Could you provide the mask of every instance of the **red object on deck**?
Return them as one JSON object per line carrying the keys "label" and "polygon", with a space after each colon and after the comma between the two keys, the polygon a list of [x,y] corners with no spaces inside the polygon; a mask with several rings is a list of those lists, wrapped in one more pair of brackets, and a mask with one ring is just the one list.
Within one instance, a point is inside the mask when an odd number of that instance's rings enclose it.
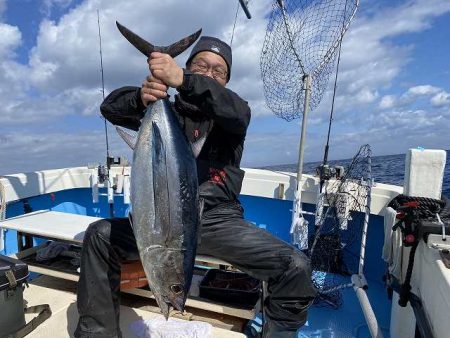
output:
{"label": "red object on deck", "polygon": [[148,285],[148,282],[140,260],[128,263],[123,263],[121,266],[121,280],[120,289],[122,290],[134,288],[139,288]]}

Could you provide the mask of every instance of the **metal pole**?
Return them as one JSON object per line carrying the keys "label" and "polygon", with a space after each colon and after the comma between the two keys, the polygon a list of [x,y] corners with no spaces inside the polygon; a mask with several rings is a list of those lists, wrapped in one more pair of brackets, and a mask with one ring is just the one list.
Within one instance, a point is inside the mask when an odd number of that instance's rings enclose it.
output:
{"label": "metal pole", "polygon": [[[367,295],[364,289],[358,285],[355,285],[354,288],[359,301],[371,335],[371,337],[376,338],[383,338],[383,334],[379,325],[376,318]],[[352,281],[359,276],[357,275],[352,276]]]}
{"label": "metal pole", "polygon": [[301,199],[302,190],[301,183],[303,168],[304,147],[306,138],[307,115],[308,115],[311,92],[311,78],[308,74],[303,77],[303,84],[305,92],[304,109],[302,124],[299,152],[299,156],[297,174],[297,179],[294,202],[293,203],[292,222],[290,232],[293,237],[293,244],[298,246],[301,249],[308,249],[308,223],[304,218],[301,203],[302,197]]}
{"label": "metal pole", "polygon": [[353,275],[351,279],[354,285],[354,288],[364,314],[372,338],[383,338],[383,335],[380,326],[379,326],[374,312],[372,308],[366,292],[367,287],[367,282],[364,275],[365,254],[367,234],[370,214],[371,196],[372,181],[371,172],[371,150],[368,148],[367,178],[362,178],[361,186],[362,184],[366,190],[366,199],[365,214],[362,235],[360,256],[358,274]]}
{"label": "metal pole", "polygon": [[312,81],[310,75],[305,75],[303,78],[303,82],[305,93],[304,107],[304,111],[302,121],[301,134],[299,150],[299,155],[297,175],[297,191],[301,191],[300,185],[302,177],[303,172],[304,154],[304,147],[306,143],[306,136],[307,120],[309,109],[310,100],[311,94],[311,85]]}
{"label": "metal pole", "polygon": [[360,182],[365,185],[366,191],[366,199],[365,214],[362,234],[361,245],[359,265],[358,275],[362,276],[364,272],[365,255],[366,243],[367,235],[369,222],[371,202],[371,190],[372,186],[371,167],[371,150],[369,150],[368,163],[367,162],[368,169],[367,182]]}

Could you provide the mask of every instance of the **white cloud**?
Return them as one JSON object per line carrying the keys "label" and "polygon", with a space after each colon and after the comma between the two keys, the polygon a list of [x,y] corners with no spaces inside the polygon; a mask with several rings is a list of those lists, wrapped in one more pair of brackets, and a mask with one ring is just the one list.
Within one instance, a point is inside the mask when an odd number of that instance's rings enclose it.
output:
{"label": "white cloud", "polygon": [[440,89],[436,87],[429,85],[420,85],[422,86],[417,86],[409,88],[409,90],[404,94],[407,96],[421,96],[425,95],[436,94]]}
{"label": "white cloud", "polygon": [[399,103],[405,107],[409,105],[416,104],[416,105],[421,103],[427,105],[431,104],[434,107],[438,107],[448,105],[450,102],[450,95],[444,89],[437,87],[429,85],[420,85],[409,88],[405,93],[400,96]]}
{"label": "white cloud", "polygon": [[41,11],[45,16],[49,16],[54,8],[57,8],[64,9],[70,6],[70,4],[74,1],[72,0],[43,0]]}
{"label": "white cloud", "polygon": [[25,67],[19,64],[14,61],[16,50],[22,43],[22,37],[21,33],[17,27],[0,22],[0,36],[2,37],[0,40],[0,122],[5,116],[12,117],[8,113],[8,109],[19,101],[26,100],[26,96],[24,92],[28,86],[23,81],[26,75]]}
{"label": "white cloud", "polygon": [[376,91],[374,92],[367,88],[362,88],[356,95],[356,99],[358,102],[365,103],[365,104],[374,102],[377,98],[378,97],[378,93]]}
{"label": "white cloud", "polygon": [[[414,45],[394,44],[390,39],[400,37],[405,34],[420,32],[430,28],[433,19],[450,11],[450,3],[437,0],[428,1],[424,0],[409,1],[397,6],[384,6],[376,11],[363,16],[358,13],[343,41],[338,86],[339,110],[367,109],[374,101],[368,100],[354,100],[355,95],[361,99],[361,91],[368,93],[375,93],[390,89],[395,79],[406,69],[408,64],[413,61]],[[324,100],[332,96],[328,94],[324,98]],[[370,96],[362,96],[370,99]]]}
{"label": "white cloud", "polygon": [[22,43],[21,33],[17,27],[6,24],[0,22],[0,36],[2,37],[0,40],[0,62],[2,59],[11,58],[14,54],[15,49]]}
{"label": "white cloud", "polygon": [[436,107],[450,105],[450,94],[446,92],[442,91],[443,92],[438,93],[431,98],[431,102],[433,106],[438,106]]}
{"label": "white cloud", "polygon": [[382,109],[388,109],[394,107],[396,100],[395,96],[393,95],[387,95],[383,96],[380,102],[379,107]]}

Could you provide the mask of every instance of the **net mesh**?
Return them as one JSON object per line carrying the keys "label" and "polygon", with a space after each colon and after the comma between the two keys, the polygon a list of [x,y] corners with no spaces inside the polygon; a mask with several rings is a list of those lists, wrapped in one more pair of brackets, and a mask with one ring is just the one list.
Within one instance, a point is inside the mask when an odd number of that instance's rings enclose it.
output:
{"label": "net mesh", "polygon": [[316,303],[336,308],[341,305],[341,289],[350,285],[347,276],[358,273],[360,256],[361,241],[365,222],[369,220],[365,216],[370,214],[369,203],[369,196],[371,189],[371,151],[369,145],[363,145],[345,169],[345,175],[339,179],[333,179],[326,182],[326,188],[323,193],[324,209],[316,221],[315,233],[310,239],[310,249],[309,254],[313,271],[313,281],[319,291]]}
{"label": "net mesh", "polygon": [[332,72],[337,48],[357,9],[359,0],[275,0],[267,28],[260,59],[260,64],[266,101],[269,108],[278,116],[288,121],[299,117],[303,112],[304,93],[302,89],[304,76],[309,74],[312,78],[312,84],[310,108],[312,111],[320,103],[331,72]]}

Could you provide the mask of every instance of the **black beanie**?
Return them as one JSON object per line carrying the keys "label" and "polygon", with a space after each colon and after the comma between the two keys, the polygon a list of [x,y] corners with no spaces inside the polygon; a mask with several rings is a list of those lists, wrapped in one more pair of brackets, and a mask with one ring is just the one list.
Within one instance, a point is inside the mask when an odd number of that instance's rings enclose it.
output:
{"label": "black beanie", "polygon": [[187,66],[192,60],[194,56],[200,52],[204,51],[208,51],[217,54],[222,57],[225,61],[228,67],[227,82],[229,81],[231,74],[232,58],[232,54],[231,47],[226,43],[217,38],[213,37],[206,36],[202,36],[193,48],[189,57],[186,63]]}

